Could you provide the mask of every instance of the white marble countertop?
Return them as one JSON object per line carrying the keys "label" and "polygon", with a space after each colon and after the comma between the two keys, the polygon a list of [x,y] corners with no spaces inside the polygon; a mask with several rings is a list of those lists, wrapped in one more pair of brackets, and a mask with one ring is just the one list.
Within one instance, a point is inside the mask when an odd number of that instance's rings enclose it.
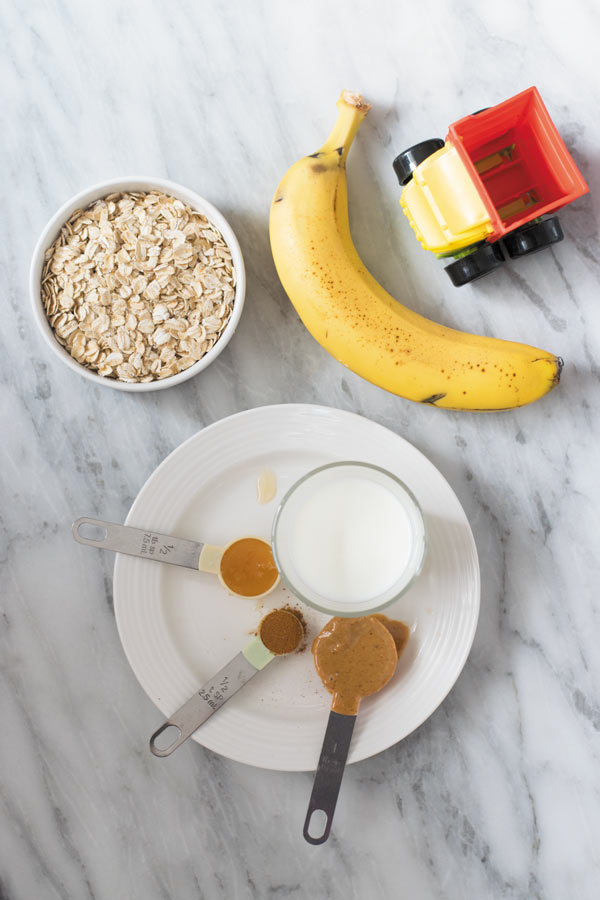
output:
{"label": "white marble countertop", "polygon": [[[4,900],[152,898],[333,898],[337,899],[597,898],[600,822],[598,543],[599,350],[598,251],[600,104],[596,46],[600,15],[587,0],[567,4],[444,2],[346,4],[306,0],[302,4],[136,0],[129,3],[32,2],[2,6],[3,135],[0,148],[4,198],[0,250],[4,317],[2,331],[2,688],[0,895]],[[473,650],[458,684],[432,718],[398,746],[347,770],[330,842],[319,849],[304,844],[301,831],[312,775],[265,772],[227,761],[190,742],[167,763],[149,756],[146,743],[158,717],[125,660],[115,626],[111,594],[112,558],[73,545],[69,523],[83,513],[121,522],[149,473],[179,443],[210,422],[251,406],[301,400],[357,411],[403,435],[433,460],[457,492],[473,526],[482,568],[482,610]],[[235,337],[211,369],[180,387],[139,397],[95,387],[71,373],[50,355],[33,328],[26,274],[36,236],[55,209],[78,190],[104,178],[134,173],[164,176],[196,190],[221,208],[240,237],[248,271],[247,306]],[[416,405],[385,393],[340,367],[304,330],[278,283],[268,246],[267,209],[280,176],[299,155],[316,150],[328,131],[341,87],[360,90],[375,104],[349,159],[351,221],[358,248],[377,277],[415,309],[464,329],[535,343],[565,357],[560,388],[529,408],[502,414],[454,413]],[[593,192],[560,213],[567,239],[555,249],[511,265],[474,287],[455,290],[434,258],[420,250],[400,212],[391,160],[404,146],[437,134],[465,113],[500,101],[536,83]]]}

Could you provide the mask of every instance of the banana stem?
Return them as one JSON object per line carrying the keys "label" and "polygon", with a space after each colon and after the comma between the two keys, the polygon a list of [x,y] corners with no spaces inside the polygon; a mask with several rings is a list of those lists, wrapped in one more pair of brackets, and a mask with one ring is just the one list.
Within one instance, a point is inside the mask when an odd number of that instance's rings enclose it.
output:
{"label": "banana stem", "polygon": [[350,147],[362,121],[372,107],[365,102],[360,94],[354,94],[348,91],[343,91],[337,103],[339,114],[332,131],[319,152],[324,153],[341,150],[341,158],[345,161]]}

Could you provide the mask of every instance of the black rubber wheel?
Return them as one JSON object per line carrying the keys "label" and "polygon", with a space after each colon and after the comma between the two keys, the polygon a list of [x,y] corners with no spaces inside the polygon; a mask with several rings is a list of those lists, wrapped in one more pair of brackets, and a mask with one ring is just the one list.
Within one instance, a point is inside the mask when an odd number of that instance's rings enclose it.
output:
{"label": "black rubber wheel", "polygon": [[502,240],[507,253],[512,259],[519,258],[537,252],[563,240],[564,235],[558,217],[554,216],[536,223],[524,226],[513,232],[506,235]]}
{"label": "black rubber wheel", "polygon": [[459,287],[474,281],[486,275],[503,264],[505,260],[497,241],[496,243],[485,243],[467,256],[457,259],[444,268],[454,286]]}
{"label": "black rubber wheel", "polygon": [[423,141],[406,149],[395,158],[392,165],[400,183],[403,187],[411,180],[413,171],[425,160],[435,152],[444,147],[444,141],[438,138]]}

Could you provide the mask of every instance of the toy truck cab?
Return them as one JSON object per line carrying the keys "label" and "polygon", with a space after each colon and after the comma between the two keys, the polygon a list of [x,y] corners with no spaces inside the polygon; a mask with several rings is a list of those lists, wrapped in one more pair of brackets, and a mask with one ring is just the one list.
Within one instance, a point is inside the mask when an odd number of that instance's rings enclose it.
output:
{"label": "toy truck cab", "polygon": [[540,218],[570,203],[588,191],[587,185],[562,140],[536,88],[532,87],[497,105],[465,117],[450,126],[446,140],[432,139],[413,146],[396,157],[393,167],[403,188],[400,203],[420,243],[439,257],[456,257],[445,269],[456,287],[468,283],[500,266],[504,261],[501,245],[512,258],[523,256],[562,240],[563,234],[557,217]]}

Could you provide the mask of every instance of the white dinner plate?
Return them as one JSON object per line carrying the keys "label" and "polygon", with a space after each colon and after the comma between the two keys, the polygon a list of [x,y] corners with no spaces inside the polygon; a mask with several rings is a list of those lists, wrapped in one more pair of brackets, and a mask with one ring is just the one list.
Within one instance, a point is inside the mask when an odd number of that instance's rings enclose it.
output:
{"label": "white dinner plate", "polygon": [[[403,597],[384,611],[391,617],[405,621],[412,635],[392,681],[378,694],[362,701],[349,756],[350,763],[369,757],[404,738],[430,716],[450,691],[465,663],[473,641],[479,610],[480,579],[476,548],[466,515],[446,480],[426,457],[401,437],[364,417],[332,408],[291,404],[252,409],[214,423],[189,439],[168,456],[143,486],[127,517],[127,524],[223,545],[240,535],[253,534],[269,539],[274,512],[281,497],[298,478],[324,463],[348,459],[373,463],[391,471],[406,483],[421,504],[428,532],[428,550],[422,574]],[[261,603],[228,595],[214,576],[117,554],[114,573],[114,602],[118,629],[125,653],[142,687],[164,716],[157,713],[157,727],[248,642],[264,613],[294,600],[282,585]],[[317,766],[331,699],[316,675],[309,644],[329,617],[296,602],[307,620],[308,638],[305,651],[273,661],[194,734],[195,741],[233,760],[276,770],[313,770]],[[275,471],[278,491],[273,501],[262,506],[257,500],[257,479],[266,468]]]}

